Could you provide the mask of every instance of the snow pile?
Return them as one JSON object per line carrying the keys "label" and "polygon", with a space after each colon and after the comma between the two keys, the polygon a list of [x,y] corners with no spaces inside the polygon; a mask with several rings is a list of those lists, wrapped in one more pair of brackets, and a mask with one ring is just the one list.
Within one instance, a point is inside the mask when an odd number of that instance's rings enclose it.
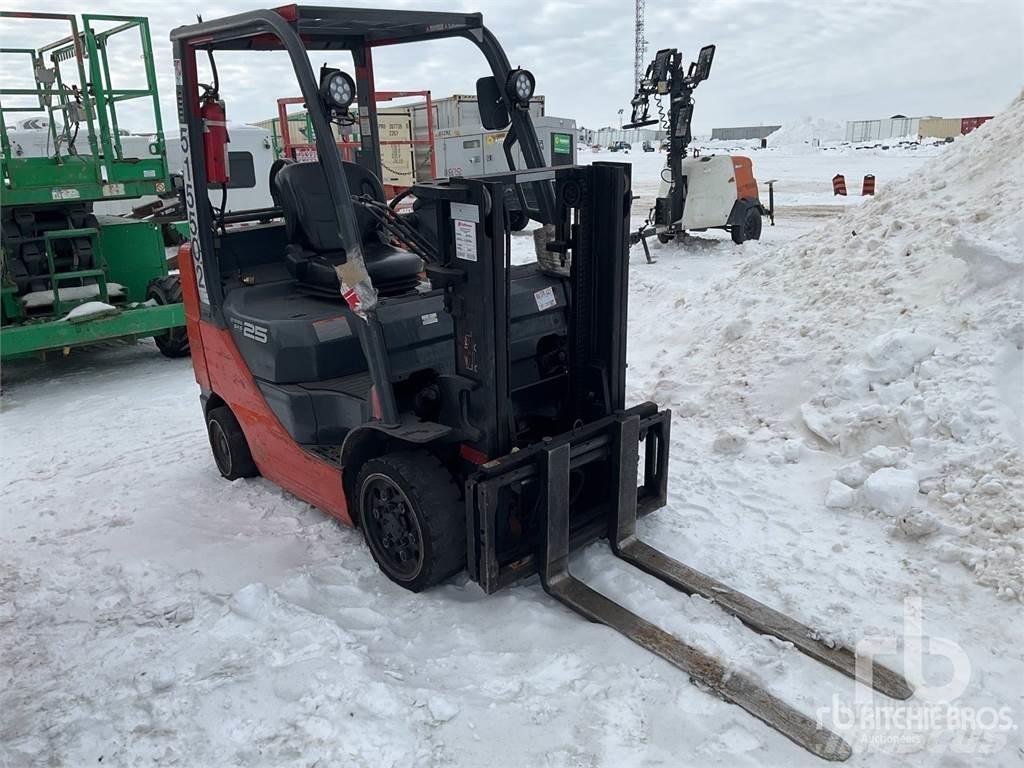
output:
{"label": "snow pile", "polygon": [[784,146],[810,144],[816,139],[821,143],[843,141],[845,137],[845,126],[841,123],[820,118],[805,117],[798,121],[786,123],[768,136],[768,146]]}
{"label": "snow pile", "polygon": [[1024,93],[1003,114],[874,199],[769,256],[755,257],[739,268],[734,280],[714,284],[700,301],[690,301],[686,315],[661,331],[667,349],[687,337],[696,339],[683,358],[667,361],[649,394],[720,436],[715,445],[742,446],[741,432],[779,461],[799,460],[800,440],[840,463],[823,501],[836,514],[869,514],[886,521],[891,534],[930,545],[938,559],[960,561],[1005,598],[1024,600],[1024,464],[1021,457],[1024,375],[1024,194],[1016,171],[1024,164]]}
{"label": "snow pile", "polygon": [[116,314],[119,310],[115,307],[104,302],[96,301],[89,301],[75,307],[66,314],[63,320],[74,323],[94,319],[105,316]]}
{"label": "snow pile", "polygon": [[[96,297],[100,295],[99,285],[95,284],[63,287],[58,289],[61,301],[73,301]],[[22,306],[27,309],[32,309],[51,305],[53,301],[53,289],[28,292],[21,297]],[[108,298],[115,298],[123,296],[125,292],[124,286],[118,283],[108,282],[107,287]]]}

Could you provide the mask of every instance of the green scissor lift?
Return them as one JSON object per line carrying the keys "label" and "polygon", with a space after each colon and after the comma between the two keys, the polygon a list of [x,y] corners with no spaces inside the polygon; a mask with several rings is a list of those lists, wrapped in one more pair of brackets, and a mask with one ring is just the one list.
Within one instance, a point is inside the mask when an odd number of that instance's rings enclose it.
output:
{"label": "green scissor lift", "polygon": [[[23,60],[29,87],[11,87],[0,81],[0,310],[0,360],[59,350],[119,337],[154,337],[162,353],[175,358],[189,353],[178,276],[169,274],[162,230],[157,222],[93,213],[94,203],[166,194],[170,186],[148,20],[142,17],[83,15],[80,24],[73,15],[26,12],[0,12],[0,23],[10,26],[23,18],[67,23],[71,34],[37,48],[0,48],[9,72],[11,61]],[[111,38],[135,33],[140,39],[146,87],[129,89],[113,87],[108,56]],[[151,109],[156,131],[141,158],[124,149],[116,105],[130,100]],[[15,113],[46,114],[47,153],[35,157],[10,141],[5,117]]]}

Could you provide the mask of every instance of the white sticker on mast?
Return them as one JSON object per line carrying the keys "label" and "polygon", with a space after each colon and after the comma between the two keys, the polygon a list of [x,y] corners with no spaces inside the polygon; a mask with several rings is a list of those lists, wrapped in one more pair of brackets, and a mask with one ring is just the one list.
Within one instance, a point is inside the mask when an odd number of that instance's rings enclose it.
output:
{"label": "white sticker on mast", "polygon": [[470,221],[454,220],[455,238],[455,242],[456,258],[464,260],[474,262],[478,261],[477,250],[476,223]]}
{"label": "white sticker on mast", "polygon": [[453,220],[458,220],[469,221],[479,223],[479,209],[476,205],[453,202],[450,205],[450,215]]}

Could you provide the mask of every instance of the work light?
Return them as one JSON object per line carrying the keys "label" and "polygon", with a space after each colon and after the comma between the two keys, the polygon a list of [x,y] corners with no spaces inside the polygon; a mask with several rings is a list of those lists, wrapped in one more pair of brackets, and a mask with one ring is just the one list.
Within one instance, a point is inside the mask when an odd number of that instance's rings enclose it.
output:
{"label": "work light", "polygon": [[355,84],[352,78],[347,74],[338,69],[323,67],[320,74],[320,93],[322,98],[332,110],[342,112],[346,111],[353,101],[355,96]]}
{"label": "work light", "polygon": [[516,69],[511,72],[506,82],[506,92],[512,101],[522,106],[528,106],[531,98],[534,92],[535,84],[534,76],[529,71],[522,69]]}

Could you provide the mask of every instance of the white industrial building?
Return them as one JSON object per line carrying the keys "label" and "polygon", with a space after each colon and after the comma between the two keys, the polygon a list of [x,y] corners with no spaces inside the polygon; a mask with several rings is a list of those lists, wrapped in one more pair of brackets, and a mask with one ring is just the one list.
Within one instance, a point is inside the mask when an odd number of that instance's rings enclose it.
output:
{"label": "white industrial building", "polygon": [[991,118],[990,116],[944,118],[935,116],[907,117],[897,115],[887,119],[852,121],[846,123],[846,141],[853,142],[888,140],[895,140],[905,138],[935,138],[946,139],[968,134]]}
{"label": "white industrial building", "polygon": [[757,126],[728,127],[720,128],[713,128],[711,138],[713,140],[734,141],[739,140],[764,139],[774,132],[780,129],[782,125],[761,125]]}
{"label": "white industrial building", "polygon": [[665,137],[666,131],[649,128],[635,128],[629,129],[608,127],[596,129],[589,129],[580,127],[578,131],[578,145],[583,146],[590,146],[594,145],[609,146],[619,141],[623,141],[631,143],[637,143],[645,141],[656,142]]}
{"label": "white industrial building", "polygon": [[915,140],[919,135],[921,120],[928,117],[908,117],[900,115],[896,115],[890,118],[884,119],[849,121],[846,125],[846,141],[853,142],[858,142],[884,140],[894,140],[912,136]]}

